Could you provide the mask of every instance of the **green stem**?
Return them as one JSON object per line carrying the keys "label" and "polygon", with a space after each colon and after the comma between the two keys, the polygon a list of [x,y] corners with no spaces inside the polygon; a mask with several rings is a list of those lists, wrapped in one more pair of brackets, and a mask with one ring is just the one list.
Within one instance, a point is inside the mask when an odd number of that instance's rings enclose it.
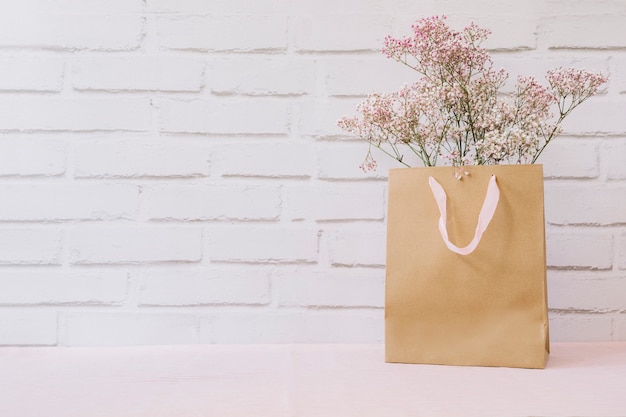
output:
{"label": "green stem", "polygon": [[395,156],[389,152],[387,151],[379,145],[371,142],[369,142],[370,144],[371,145],[377,148],[390,157],[397,160],[399,162],[405,166],[410,168],[411,166],[406,163],[402,160],[402,156]]}

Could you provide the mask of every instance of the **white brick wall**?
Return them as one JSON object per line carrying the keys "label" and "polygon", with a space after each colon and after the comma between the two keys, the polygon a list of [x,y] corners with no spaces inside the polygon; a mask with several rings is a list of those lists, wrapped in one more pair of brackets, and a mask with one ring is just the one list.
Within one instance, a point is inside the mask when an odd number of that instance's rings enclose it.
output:
{"label": "white brick wall", "polygon": [[381,342],[383,337],[386,191],[387,170],[399,164],[378,154],[379,172],[365,174],[358,169],[368,147],[339,129],[335,122],[371,91],[391,91],[412,80],[412,72],[379,54],[385,34],[404,35],[415,18],[447,13],[457,28],[472,20],[494,31],[489,43],[497,66],[505,66],[513,78],[521,73],[541,77],[548,68],[571,65],[607,72],[611,79],[606,88],[568,119],[564,133],[542,156],[545,174],[549,298],[552,336],[554,341],[626,341],[626,38],[622,0],[535,0],[512,2],[489,0],[318,0],[25,0],[2,3],[0,14],[0,345],[118,345],[204,343]]}
{"label": "white brick wall", "polygon": [[316,262],[318,255],[318,231],[312,227],[293,226],[291,225],[279,227],[275,225],[266,225],[258,226],[254,224],[233,226],[216,226],[207,228],[208,249],[207,257],[213,262],[241,262],[253,264],[258,263],[280,263],[284,262],[291,263],[307,263]]}
{"label": "white brick wall", "polygon": [[198,58],[161,55],[157,56],[138,56],[113,58],[105,56],[80,57],[72,61],[72,85],[76,90],[135,91],[184,91],[197,92],[201,90],[203,85],[203,78],[204,62]]}
{"label": "white brick wall", "polygon": [[0,98],[0,113],[3,117],[0,121],[0,129],[4,131],[145,131],[151,127],[151,108],[150,101],[146,98],[127,97],[107,98],[78,97],[66,98],[59,97],[26,95],[17,97],[6,95]]}
{"label": "white brick wall", "polygon": [[69,238],[71,255],[69,260],[74,264],[160,263],[158,262],[198,262],[202,257],[202,233],[198,227],[178,227],[168,226],[164,227],[154,226],[112,226],[79,226],[71,230]]}
{"label": "white brick wall", "polygon": [[45,271],[29,269],[22,270],[11,269],[0,271],[0,284],[3,290],[0,296],[0,305],[68,305],[82,303],[92,305],[122,305],[126,298],[128,283],[127,273],[123,271],[72,271],[68,272],[58,271]]}
{"label": "white brick wall", "polygon": [[230,134],[235,135],[246,134],[250,135],[261,134],[287,134],[289,125],[289,110],[288,103],[282,100],[248,99],[240,99],[228,100],[215,97],[210,99],[168,99],[159,101],[160,121],[161,130],[166,133]]}
{"label": "white brick wall", "polygon": [[243,268],[238,265],[232,268],[170,269],[163,269],[146,271],[135,274],[140,283],[139,305],[144,306],[242,305],[267,305],[271,303],[270,271],[259,268]]}
{"label": "white brick wall", "polygon": [[54,12],[44,13],[35,9],[26,13],[1,13],[0,18],[0,45],[8,47],[50,50],[100,50],[115,51],[134,50],[140,47],[145,20],[139,15],[118,14],[112,15],[85,13],[81,14],[68,13],[59,14]]}
{"label": "white brick wall", "polygon": [[[205,144],[197,141],[187,141],[182,138],[163,139],[158,137],[144,136],[125,137],[117,133],[117,138],[110,138],[82,139],[73,146],[74,178],[185,178],[208,177],[210,172],[211,148]],[[22,156],[26,150],[21,152]]]}
{"label": "white brick wall", "polygon": [[40,227],[31,228],[21,227],[15,228],[14,227],[0,227],[0,264],[5,265],[58,265],[62,263],[63,234],[60,228]]}
{"label": "white brick wall", "polygon": [[65,173],[67,154],[67,143],[60,137],[28,135],[3,134],[0,140],[0,177],[10,176],[29,177],[39,177],[58,176]]}
{"label": "white brick wall", "polygon": [[287,47],[288,33],[287,28],[288,16],[255,14],[242,14],[232,15],[218,13],[207,16],[162,17],[158,22],[157,31],[160,46],[167,49],[178,50],[241,52],[272,52],[285,51]]}
{"label": "white brick wall", "polygon": [[64,69],[64,62],[62,58],[51,56],[21,56],[12,54],[12,55],[0,57],[0,90],[5,91],[24,91],[59,92],[62,88]]}

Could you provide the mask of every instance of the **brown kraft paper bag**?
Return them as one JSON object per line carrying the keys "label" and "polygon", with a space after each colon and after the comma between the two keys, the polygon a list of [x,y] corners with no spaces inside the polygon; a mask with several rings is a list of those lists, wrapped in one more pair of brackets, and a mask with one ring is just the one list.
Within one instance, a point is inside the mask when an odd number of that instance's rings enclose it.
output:
{"label": "brown kraft paper bag", "polygon": [[459,171],[453,167],[391,169],[389,176],[385,310],[385,350],[387,362],[537,368],[544,368],[549,351],[542,165],[465,166],[467,173],[459,181],[454,175]]}

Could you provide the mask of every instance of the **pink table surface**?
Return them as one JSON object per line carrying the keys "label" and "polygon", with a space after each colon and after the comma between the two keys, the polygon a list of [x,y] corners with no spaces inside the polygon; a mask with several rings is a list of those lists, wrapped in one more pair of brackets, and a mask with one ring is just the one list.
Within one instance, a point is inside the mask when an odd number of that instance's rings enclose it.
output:
{"label": "pink table surface", "polygon": [[91,348],[0,348],[0,417],[100,417],[147,416],[151,417],[258,416],[382,417],[419,416],[506,417],[511,416],[626,417],[626,343],[603,343],[599,344],[554,344],[547,368],[543,370],[391,364],[384,363],[384,347],[380,345],[224,345]]}

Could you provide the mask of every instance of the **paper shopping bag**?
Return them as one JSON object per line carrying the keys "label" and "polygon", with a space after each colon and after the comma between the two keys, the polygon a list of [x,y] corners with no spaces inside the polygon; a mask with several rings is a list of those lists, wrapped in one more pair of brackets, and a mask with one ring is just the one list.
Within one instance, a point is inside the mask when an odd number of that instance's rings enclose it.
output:
{"label": "paper shopping bag", "polygon": [[549,336],[547,306],[545,238],[543,195],[543,173],[541,165],[497,165],[464,167],[467,173],[457,180],[458,168],[446,167],[392,169],[389,174],[385,311],[385,349],[387,362],[434,364],[544,368],[549,350]]}

